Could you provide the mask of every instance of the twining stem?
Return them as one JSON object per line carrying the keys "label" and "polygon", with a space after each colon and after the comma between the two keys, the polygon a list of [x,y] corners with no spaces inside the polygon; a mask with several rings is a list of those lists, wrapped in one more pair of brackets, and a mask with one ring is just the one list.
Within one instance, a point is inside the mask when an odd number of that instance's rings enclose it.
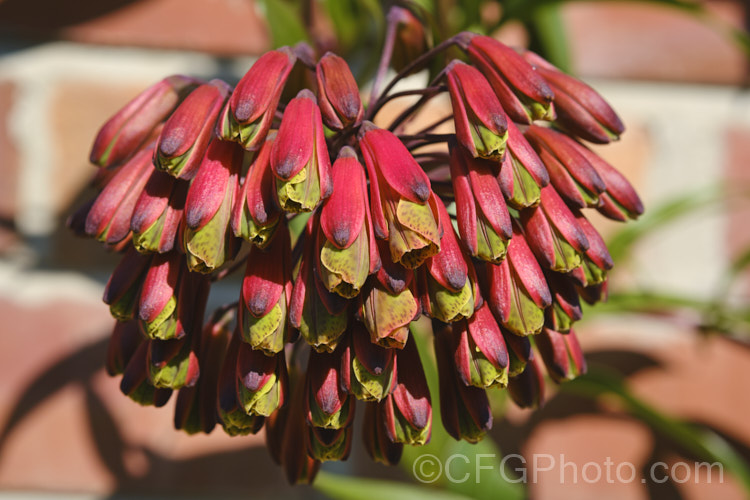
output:
{"label": "twining stem", "polygon": [[393,78],[385,88],[376,101],[371,104],[368,109],[366,119],[371,120],[383,105],[387,95],[397,82],[426,65],[434,56],[447,49],[456,43],[456,36],[446,40],[441,43],[412,61]]}

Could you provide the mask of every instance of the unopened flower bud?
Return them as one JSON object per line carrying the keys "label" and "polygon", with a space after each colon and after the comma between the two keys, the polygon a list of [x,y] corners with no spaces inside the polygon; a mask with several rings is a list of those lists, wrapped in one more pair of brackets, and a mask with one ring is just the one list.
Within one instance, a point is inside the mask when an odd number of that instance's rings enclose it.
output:
{"label": "unopened flower bud", "polygon": [[513,122],[509,122],[508,153],[503,160],[501,169],[498,178],[502,191],[509,205],[519,209],[537,205],[540,200],[540,190],[549,184],[549,175],[544,164],[518,128]]}
{"label": "unopened flower bud", "polygon": [[199,83],[194,79],[179,75],[174,75],[162,80],[144,91],[131,101],[103,125],[96,138],[90,156],[90,162],[102,167],[108,167],[119,164],[126,160],[142,145],[151,137],[156,127],[166,119],[179,103],[180,99]]}
{"label": "unopened flower bud", "polygon": [[133,232],[133,245],[139,252],[152,252],[165,253],[171,251],[175,246],[182,224],[184,204],[189,186],[188,182],[176,179],[165,173],[154,170],[136,203],[130,223],[130,227]]}
{"label": "unopened flower bud", "polygon": [[216,120],[230,92],[230,86],[221,80],[213,80],[194,90],[178,107],[165,123],[158,140],[153,159],[155,167],[181,179],[189,180],[194,177],[201,163],[207,147],[213,136]]}
{"label": "unopened flower bud", "polygon": [[271,151],[271,168],[276,178],[277,197],[282,210],[289,212],[310,212],[324,199],[330,196],[332,190],[331,175],[331,166],[325,138],[321,115],[314,95],[305,88],[286,107],[282,121]]}
{"label": "unopened flower bud", "polygon": [[340,130],[359,125],[362,119],[364,111],[357,84],[345,60],[333,53],[327,52],[319,61],[316,67],[316,71],[318,90],[318,99],[323,119],[327,126],[333,130]]}
{"label": "unopened flower bud", "polygon": [[347,391],[358,399],[364,401],[382,401],[391,391],[395,381],[396,372],[395,353],[394,349],[385,348],[371,342],[367,330],[361,322],[357,321],[353,326],[350,333],[350,343],[342,358],[342,382]]}
{"label": "unopened flower bud", "polygon": [[281,94],[289,74],[297,59],[286,46],[276,50],[268,52],[258,59],[240,81],[225,106],[216,128],[216,135],[221,139],[239,142],[245,150],[254,150],[261,146],[271,126]]}
{"label": "unopened flower bud", "polygon": [[239,401],[247,414],[269,417],[277,408],[284,405],[288,389],[287,373],[284,352],[269,357],[262,351],[253,349],[249,344],[242,342],[238,348],[237,369],[237,388]]}
{"label": "unopened flower bud", "polygon": [[557,383],[573,379],[586,372],[586,362],[575,332],[571,330],[565,334],[546,328],[535,338],[535,343],[550,376]]}
{"label": "unopened flower bud", "polygon": [[452,104],[457,138],[460,144],[469,151],[473,157],[501,160],[505,153],[508,136],[508,125],[505,113],[501,105],[484,76],[477,69],[457,60],[450,63],[446,68],[446,76]]}

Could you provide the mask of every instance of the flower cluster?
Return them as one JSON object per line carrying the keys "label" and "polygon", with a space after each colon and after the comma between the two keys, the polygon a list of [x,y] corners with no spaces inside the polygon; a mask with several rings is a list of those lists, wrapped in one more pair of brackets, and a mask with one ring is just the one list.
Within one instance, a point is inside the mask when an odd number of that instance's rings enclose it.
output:
{"label": "flower cluster", "polygon": [[[94,144],[90,160],[101,168],[93,182],[99,193],[69,219],[75,232],[94,237],[122,255],[103,296],[117,322],[108,349],[107,370],[122,375],[121,390],[138,403],[162,406],[176,392],[174,426],[190,433],[210,432],[218,422],[231,436],[255,433],[265,426],[269,451],[293,482],[312,481],[321,461],[346,459],[351,449],[355,408],[364,413],[363,442],[374,461],[397,463],[404,444],[421,445],[430,439],[433,407],[422,363],[429,352],[420,352],[409,326],[421,315],[431,318],[439,382],[441,419],[450,436],[477,442],[493,424],[487,389],[505,387],[516,405],[538,406],[543,398],[542,364],[554,382],[572,379],[586,370],[573,324],[582,317],[580,299],[592,303],[606,297],[607,272],[613,264],[601,237],[582,212],[589,207],[616,221],[637,217],[644,208],[628,181],[583,142],[607,143],[624,131],[615,111],[592,89],[530,52],[520,53],[489,37],[463,33],[430,50],[414,17],[400,13],[394,41],[418,40],[394,52],[394,67],[401,70],[394,81],[443,56],[449,45],[463,49],[463,60],[450,60],[416,104],[387,128],[375,126],[376,114],[392,98],[392,84],[365,108],[347,62],[330,52],[315,60],[304,47],[278,49],[261,56],[234,88],[222,81],[171,76],[148,88],[103,125]],[[434,125],[407,136],[400,125],[432,97],[446,91],[450,97],[455,133],[434,134]],[[238,300],[204,318],[211,283],[245,267]],[[297,88],[292,73],[310,71],[310,88]]]}

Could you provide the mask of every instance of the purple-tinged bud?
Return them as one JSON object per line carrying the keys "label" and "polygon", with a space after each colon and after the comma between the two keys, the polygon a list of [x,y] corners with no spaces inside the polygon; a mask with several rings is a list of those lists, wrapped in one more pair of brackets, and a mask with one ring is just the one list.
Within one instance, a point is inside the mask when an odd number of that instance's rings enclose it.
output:
{"label": "purple-tinged bud", "polygon": [[255,349],[263,350],[269,356],[282,351],[290,336],[290,328],[287,316],[292,293],[292,275],[291,248],[288,230],[284,222],[269,246],[265,251],[253,246],[247,259],[247,265],[242,284],[239,308],[239,319],[243,340]]}
{"label": "purple-tinged bud", "polygon": [[289,319],[292,325],[299,330],[304,339],[316,350],[321,351],[333,352],[346,328],[348,323],[347,313],[349,301],[334,293],[329,292],[325,287],[319,277],[317,269],[316,246],[315,236],[319,230],[318,215],[313,215],[308,221],[303,237],[305,238],[303,253],[298,273],[295,279],[289,309]]}
{"label": "purple-tinged bud", "polygon": [[185,204],[185,225],[184,244],[188,267],[193,271],[204,273],[212,272],[233,256],[236,246],[233,234],[228,228],[234,201],[238,193],[238,173],[243,161],[243,150],[233,143],[216,140],[210,143],[198,172],[191,184]]}
{"label": "purple-tinged bud", "polygon": [[446,67],[445,72],[452,103],[456,135],[459,143],[469,151],[473,157],[501,160],[505,153],[508,136],[508,125],[505,113],[501,105],[484,76],[477,69],[455,59]]}
{"label": "purple-tinged bud", "polygon": [[289,404],[275,412],[269,419],[267,430],[267,446],[272,457],[276,462],[283,466],[289,484],[312,483],[320,466],[320,462],[310,456],[306,445],[310,428],[306,419],[305,400],[307,396],[306,385],[303,379],[304,375],[293,370],[290,374],[290,381],[291,395]]}
{"label": "purple-tinged bud", "polygon": [[233,436],[255,434],[262,428],[266,418],[259,415],[247,413],[239,399],[237,382],[238,374],[238,362],[239,352],[242,346],[239,333],[235,332],[232,336],[220,370],[217,385],[217,393],[216,408],[219,421],[227,434]]}
{"label": "purple-tinged bud", "polygon": [[317,266],[323,283],[329,291],[334,292],[345,298],[352,298],[358,295],[368,275],[375,273],[381,265],[368,207],[367,186],[363,168],[357,159],[354,150],[348,147],[343,147],[333,167],[333,194],[323,204],[320,217],[320,228],[318,235],[319,260]]}
{"label": "purple-tinged bud", "polygon": [[149,342],[144,340],[138,347],[125,368],[120,385],[120,390],[135,402],[143,406],[148,406],[152,405],[158,407],[164,406],[168,402],[173,390],[166,388],[156,388],[150,382],[148,376],[147,357]]}
{"label": "purple-tinged bud", "polygon": [[608,297],[608,282],[605,277],[605,280],[599,284],[589,285],[584,287],[576,286],[580,297],[588,304],[593,305],[597,303],[606,301]]}
{"label": "purple-tinged bud", "polygon": [[348,456],[351,447],[352,435],[351,428],[353,421],[356,400],[345,391],[341,372],[343,355],[346,348],[342,344],[332,353],[319,353],[312,351],[309,358],[306,380],[307,388],[306,407],[306,418],[309,425],[307,440],[308,455],[322,462],[330,460],[345,460]]}
{"label": "purple-tinged bud", "polygon": [[231,225],[235,236],[239,237],[251,242],[259,248],[266,248],[275,233],[280,217],[281,211],[275,198],[275,180],[270,165],[270,156],[272,147],[276,134],[272,131],[268,135],[248,171],[234,206],[232,214]]}
{"label": "purple-tinged bud", "polygon": [[281,208],[285,211],[294,213],[311,211],[324,199],[330,196],[332,190],[330,157],[328,153],[320,110],[317,105],[316,98],[309,89],[303,89],[286,107],[279,130],[271,150],[271,168],[276,178],[276,194]]}
{"label": "purple-tinged bud", "polygon": [[137,311],[142,329],[150,338],[165,340],[184,337],[188,333],[198,332],[202,325],[193,323],[193,316],[196,310],[204,311],[205,301],[202,297],[208,285],[204,277],[187,271],[184,258],[180,253],[156,254],[152,259],[141,288]]}
{"label": "purple-tinged bud", "polygon": [[117,321],[108,342],[106,361],[105,365],[107,373],[111,376],[122,374],[126,366],[132,358],[138,347],[143,340],[143,336],[139,330],[137,322],[133,321]]}
{"label": "purple-tinged bud", "polygon": [[415,340],[411,338],[396,355],[397,371],[396,384],[391,394],[382,402],[387,433],[391,441],[399,443],[414,445],[423,445],[430,441],[432,425],[432,408],[429,390]]}
{"label": "purple-tinged bud", "polygon": [[512,235],[512,226],[510,216],[498,182],[493,171],[493,163],[487,160],[472,158],[463,147],[452,146],[450,164],[451,177],[456,203],[457,225],[461,239],[472,256],[491,262],[499,262],[505,257],[508,241]]}
{"label": "purple-tinged bud", "polygon": [[193,349],[194,345],[192,338],[166,340],[152,339],[148,341],[149,345],[147,356],[147,363],[150,382],[157,388],[162,387],[172,389],[179,389],[186,386],[191,387],[196,384],[200,373],[200,369],[197,354]]}
{"label": "purple-tinged bud", "polygon": [[130,233],[130,223],[137,201],[148,181],[153,169],[150,158],[151,152],[151,145],[138,152],[125,164],[120,167],[98,196],[88,212],[85,224],[85,231],[87,235],[95,237],[100,241],[109,244],[117,243],[125,239]]}
{"label": "purple-tinged bud", "polygon": [[523,134],[513,122],[509,122],[508,154],[504,157],[498,179],[503,193],[509,205],[517,209],[521,209],[537,205],[540,200],[540,189],[549,184],[549,175],[542,161],[526,139]]}
{"label": "purple-tinged bud", "polygon": [[288,384],[285,357],[283,352],[272,356],[267,355],[261,351],[253,349],[249,344],[241,341],[238,351],[236,379],[238,399],[247,414],[252,415],[270,416],[277,409],[285,404],[288,390]]}
{"label": "purple-tinged bud", "polygon": [[614,264],[604,241],[600,234],[582,213],[576,211],[575,215],[577,223],[585,235],[589,243],[589,247],[582,255],[581,267],[575,269],[571,274],[572,278],[581,286],[589,286],[603,283],[606,279],[608,271],[612,268]]}
{"label": "purple-tinged bud", "polygon": [[440,413],[443,425],[448,434],[457,440],[465,440],[472,443],[479,442],[488,430],[492,428],[493,418],[489,402],[485,389],[465,384],[459,377],[452,353],[451,325],[447,325],[433,322],[435,335],[434,340],[435,353],[437,362],[440,398]]}
{"label": "purple-tinged bud", "polygon": [[509,376],[513,377],[518,375],[524,371],[527,364],[532,355],[532,346],[529,337],[522,337],[506,331],[501,328],[503,332],[504,339],[508,348],[509,360]]}
{"label": "purple-tinged bud", "polygon": [[521,211],[521,222],[524,229],[526,240],[543,268],[561,272],[569,272],[581,265],[583,255],[590,246],[585,233],[576,220],[575,216],[560,197],[552,185],[542,189],[540,206]]}
{"label": "purple-tinged bud", "polygon": [[544,378],[537,360],[532,357],[528,361],[523,372],[516,376],[510,378],[508,386],[508,391],[513,401],[521,408],[537,408],[542,406],[544,398]]}
{"label": "purple-tinged bud", "polygon": [[207,147],[213,136],[217,118],[231,90],[230,86],[221,80],[215,79],[195,89],[177,108],[166,122],[160,134],[154,154],[153,162],[156,168],[167,172],[177,178],[189,180],[194,177],[201,163]]}
{"label": "purple-tinged bud", "polygon": [[424,314],[430,317],[447,323],[471,317],[474,313],[475,308],[482,302],[473,265],[469,256],[464,252],[460,246],[446,209],[442,201],[437,198],[436,203],[439,209],[443,236],[441,240],[441,251],[427,260],[424,265],[418,269],[420,295]]}
{"label": "purple-tinged bud", "polygon": [[549,128],[533,125],[526,130],[526,138],[532,143],[548,171],[552,183],[556,190],[570,206],[581,209],[588,207],[597,207],[600,203],[600,196],[606,189],[605,184],[592,165],[580,151],[582,146],[568,136]]}
{"label": "purple-tinged bud", "polygon": [[557,332],[546,327],[535,339],[535,343],[550,376],[557,383],[572,380],[586,372],[586,362],[575,332],[571,330],[566,333]]}
{"label": "purple-tinged bud", "polygon": [[378,128],[370,122],[364,122],[360,130],[359,138],[361,150],[367,167],[370,182],[371,210],[374,231],[379,239],[388,239],[390,248],[391,260],[411,269],[417,268],[429,257],[437,253],[440,248],[439,214],[428,177],[403,144],[393,133]]}
{"label": "purple-tinged bud", "polygon": [[326,125],[333,130],[341,130],[359,125],[362,119],[364,111],[357,84],[346,61],[332,52],[327,52],[319,61],[316,67],[316,72],[318,91],[318,99],[323,119]]}
{"label": "purple-tinged bud", "polygon": [[454,323],[452,337],[455,364],[459,377],[464,384],[482,388],[496,386],[503,387],[507,386],[509,361],[508,350],[501,331],[486,302],[470,319]]}
{"label": "purple-tinged bud", "polygon": [[603,181],[606,189],[600,197],[601,205],[597,208],[600,213],[609,218],[620,221],[624,221],[628,219],[637,219],[644,211],[643,204],[634,188],[624,176],[612,166],[592,151],[584,146],[577,143],[579,151],[590,163]]}
{"label": "purple-tinged bud", "polygon": [[392,391],[396,377],[395,350],[382,347],[371,342],[367,330],[361,322],[357,321],[352,327],[350,335],[350,343],[342,357],[341,375],[344,388],[358,399],[364,401],[381,401]]}
{"label": "purple-tinged bud", "polygon": [[165,173],[154,170],[139,197],[136,203],[130,223],[130,227],[133,232],[133,246],[140,252],[150,252],[165,253],[171,251],[175,246],[178,234],[182,228],[183,210],[189,186],[188,182],[176,179]]}
{"label": "purple-tinged bud", "polygon": [[377,249],[380,256],[381,266],[376,275],[376,279],[390,292],[394,294],[400,293],[405,289],[410,286],[414,277],[414,270],[406,268],[398,262],[394,262],[390,257],[389,243],[385,240],[376,240]]}
{"label": "purple-tinged bud", "polygon": [[575,279],[569,275],[548,271],[545,275],[552,297],[552,305],[546,311],[546,326],[558,332],[565,333],[569,331],[574,323],[582,318],[582,312],[578,293],[575,286]]}
{"label": "purple-tinged bud", "polygon": [[429,35],[425,30],[423,22],[412,13],[409,9],[396,6],[392,6],[388,13],[387,19],[389,23],[396,23],[396,28],[393,50],[391,58],[391,66],[395,71],[399,72],[425,52],[430,44]]}
{"label": "purple-tinged bud", "polygon": [[125,254],[120,262],[113,272],[104,290],[103,299],[104,303],[110,306],[110,312],[114,318],[120,321],[127,321],[133,319],[137,310],[141,286],[149,268],[151,257],[140,254],[131,247]]}
{"label": "purple-tinged bud", "polygon": [[486,268],[489,279],[485,296],[493,313],[502,326],[517,335],[530,335],[540,331],[544,323],[544,309],[552,304],[551,296],[541,268],[529,247],[520,229],[514,226],[514,234],[509,244],[507,257],[499,264],[487,264]]}
{"label": "purple-tinged bud", "polygon": [[196,80],[178,74],[164,79],[142,92],[103,125],[96,138],[90,156],[90,162],[102,167],[110,167],[121,163],[126,160],[142,145],[151,137],[156,127],[170,115],[183,97],[200,83]]}
{"label": "purple-tinged bud", "polygon": [[554,94],[554,102],[557,115],[556,123],[558,123],[577,136],[594,143],[608,143],[612,140],[618,140],[625,128],[621,120],[607,102],[591,87],[579,80],[562,72],[557,68],[533,52],[528,51],[522,55],[537,71],[546,81]]}
{"label": "purple-tinged bud", "polygon": [[231,333],[229,326],[234,317],[233,311],[217,311],[204,327],[200,336],[197,349],[199,365],[201,370],[200,376],[196,385],[192,387],[184,387],[178,391],[175,407],[174,424],[176,429],[183,430],[189,434],[195,434],[201,432],[208,434],[213,430],[217,421],[216,403],[217,399],[217,389],[220,369],[227,351],[229,337]]}
{"label": "purple-tinged bud", "polygon": [[281,94],[289,74],[294,65],[296,58],[287,46],[268,52],[258,59],[240,81],[226,104],[216,127],[216,135],[221,139],[239,142],[245,150],[254,150],[261,146],[271,126]]}
{"label": "purple-tinged bud", "polygon": [[555,116],[553,101],[555,94],[539,72],[513,49],[489,36],[476,35],[472,37],[465,49],[473,63],[476,64],[489,81],[495,94],[512,120],[519,123],[529,124],[534,120],[552,120]]}
{"label": "purple-tinged bud", "polygon": [[364,417],[362,423],[362,437],[367,453],[374,461],[382,463],[386,465],[394,465],[399,462],[403,451],[403,443],[395,443],[389,439],[386,425],[384,408],[386,403],[381,403],[365,403]]}

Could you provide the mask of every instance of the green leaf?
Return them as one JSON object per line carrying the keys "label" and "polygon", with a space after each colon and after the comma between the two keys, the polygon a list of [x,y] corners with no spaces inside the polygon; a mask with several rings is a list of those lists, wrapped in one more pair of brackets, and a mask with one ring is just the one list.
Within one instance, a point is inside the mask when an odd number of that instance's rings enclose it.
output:
{"label": "green leaf", "polygon": [[270,29],[273,47],[276,48],[287,45],[291,46],[299,42],[308,40],[308,35],[297,8],[289,2],[282,0],[258,0],[257,5],[263,16],[266,20]]}

